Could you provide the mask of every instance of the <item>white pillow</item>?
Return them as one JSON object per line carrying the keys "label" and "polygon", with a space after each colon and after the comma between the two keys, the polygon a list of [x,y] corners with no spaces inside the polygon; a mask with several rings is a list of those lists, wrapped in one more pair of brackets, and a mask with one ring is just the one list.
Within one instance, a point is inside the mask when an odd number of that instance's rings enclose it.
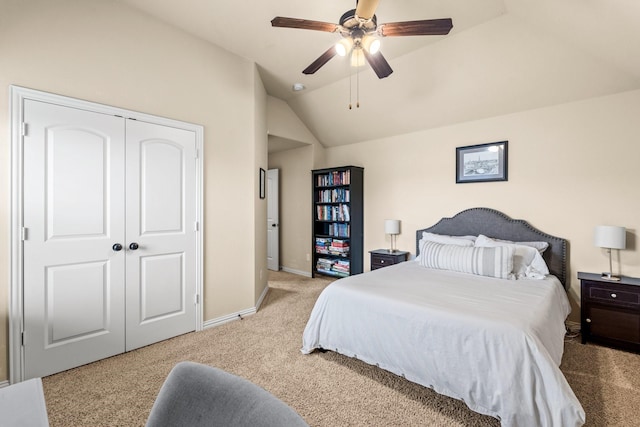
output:
{"label": "white pillow", "polygon": [[512,279],[514,248],[508,246],[486,247],[469,247],[454,245],[447,245],[426,240],[421,244],[418,261],[423,267],[446,270],[505,279]]}
{"label": "white pillow", "polygon": [[448,244],[460,246],[474,246],[475,236],[456,236],[444,235],[426,232],[423,232],[421,241],[426,240],[442,244]]}
{"label": "white pillow", "polygon": [[522,245],[532,247],[538,250],[541,255],[549,246],[549,242],[539,241],[513,241],[491,238],[493,240],[497,242]]}
{"label": "white pillow", "polygon": [[493,239],[481,234],[475,241],[476,247],[491,247],[506,246],[514,248],[513,261],[513,273],[517,279],[529,278],[532,279],[542,279],[549,274],[548,268],[539,251],[535,248],[517,243],[513,243],[496,239]]}

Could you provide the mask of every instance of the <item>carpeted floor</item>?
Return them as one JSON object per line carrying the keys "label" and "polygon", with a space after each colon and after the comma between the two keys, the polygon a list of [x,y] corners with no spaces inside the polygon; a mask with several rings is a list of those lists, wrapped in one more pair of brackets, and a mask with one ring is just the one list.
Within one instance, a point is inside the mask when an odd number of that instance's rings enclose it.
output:
{"label": "carpeted floor", "polygon": [[[309,278],[281,272],[270,272],[270,290],[259,312],[244,319],[196,333],[192,333],[45,378],[43,382],[51,426],[143,426],[159,389],[171,368],[179,361],[190,360],[215,366],[253,381],[289,404],[312,426],[499,426],[498,420],[471,412],[462,402],[441,395],[382,370],[331,352],[303,355],[299,352],[302,332],[317,296],[331,280]],[[576,341],[567,341],[562,369],[586,412],[588,426],[640,426],[636,408],[640,407],[640,356],[593,345],[583,345]]]}

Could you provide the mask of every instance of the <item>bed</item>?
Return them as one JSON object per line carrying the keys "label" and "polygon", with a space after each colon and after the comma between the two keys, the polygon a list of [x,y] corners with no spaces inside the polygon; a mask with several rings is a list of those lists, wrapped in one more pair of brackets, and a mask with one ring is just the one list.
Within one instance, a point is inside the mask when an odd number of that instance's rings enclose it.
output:
{"label": "bed", "polygon": [[[441,221],[431,227],[416,231],[416,259],[336,281],[323,291],[316,302],[304,331],[302,353],[308,354],[317,349],[334,351],[380,367],[443,394],[463,401],[471,410],[500,419],[502,426],[581,426],[585,420],[584,411],[559,368],[564,347],[565,320],[570,311],[566,290],[567,241],[542,232],[521,220],[514,220],[499,212],[488,208],[473,208]],[[518,242],[547,242],[549,247],[541,253],[549,272],[541,278],[533,274],[519,279],[490,277],[439,268],[428,268],[425,260],[432,246],[438,250],[479,251],[425,241],[425,233],[447,236],[484,236]],[[503,260],[515,259],[512,245],[505,244],[490,254],[500,253]],[[516,269],[512,264],[501,269]]]}

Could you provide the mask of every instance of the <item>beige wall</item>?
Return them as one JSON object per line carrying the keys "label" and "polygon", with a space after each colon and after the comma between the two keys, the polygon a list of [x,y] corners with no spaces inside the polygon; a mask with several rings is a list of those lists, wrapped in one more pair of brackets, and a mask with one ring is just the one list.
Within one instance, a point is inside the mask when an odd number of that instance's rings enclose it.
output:
{"label": "beige wall", "polygon": [[306,144],[315,144],[319,142],[315,137],[293,111],[285,101],[268,95],[267,100],[267,113],[268,135],[284,138],[293,141],[297,141]]}
{"label": "beige wall", "polygon": [[259,169],[268,169],[267,150],[268,143],[267,122],[267,93],[261,80],[256,66],[254,66],[254,75],[255,105],[254,118],[255,140],[254,187],[254,199],[257,201],[254,206],[255,213],[254,218],[255,229],[254,238],[254,280],[255,284],[254,301],[254,306],[258,303],[260,298],[268,285],[267,278],[267,225],[266,221],[267,215],[267,203],[266,199],[260,199],[260,190]]}
{"label": "beige wall", "polygon": [[93,0],[0,0],[0,201],[0,306],[0,381],[7,378],[9,258],[10,194],[9,85],[13,84],[204,125],[204,317],[208,320],[253,307],[258,289],[252,258],[266,258],[266,247],[257,239],[264,221],[255,219],[262,214],[262,208],[256,208],[257,190],[257,164],[266,165],[266,134],[263,120],[265,96],[253,63],[197,39],[116,2]]}
{"label": "beige wall", "polygon": [[[570,241],[570,260],[571,296],[575,304],[579,292],[578,271],[599,272],[608,270],[608,259],[605,251],[593,246],[593,227],[606,224],[624,226],[628,229],[627,249],[620,253],[623,274],[640,277],[640,252],[637,241],[640,230],[640,196],[637,177],[640,158],[640,119],[640,90],[615,95],[529,111],[352,145],[326,149],[326,166],[352,164],[364,167],[365,237],[365,267],[369,267],[368,250],[389,247],[388,237],[384,233],[384,218],[396,218],[402,220],[402,233],[398,238],[398,248],[415,253],[415,230],[435,223],[441,218],[471,207],[485,206],[500,210],[513,218],[526,219],[534,226],[548,233],[566,238]],[[455,184],[455,147],[502,140],[509,140],[509,178],[507,182]]]}

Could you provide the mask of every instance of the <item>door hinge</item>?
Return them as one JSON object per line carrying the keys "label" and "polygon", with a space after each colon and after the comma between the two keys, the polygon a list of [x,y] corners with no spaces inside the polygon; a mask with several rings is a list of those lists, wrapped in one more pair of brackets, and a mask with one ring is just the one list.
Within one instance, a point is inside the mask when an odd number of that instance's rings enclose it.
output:
{"label": "door hinge", "polygon": [[22,136],[27,136],[28,132],[28,124],[25,122],[23,122],[21,126],[21,132]]}
{"label": "door hinge", "polygon": [[24,332],[25,331],[21,332],[21,346],[24,346]]}
{"label": "door hinge", "polygon": [[199,297],[199,294],[194,294],[194,304],[198,305],[200,301]]}
{"label": "door hinge", "polygon": [[194,230],[195,232],[199,231],[199,221],[195,221],[194,224]]}
{"label": "door hinge", "polygon": [[22,227],[21,230],[21,239],[22,241],[26,241],[28,237],[28,229],[26,227]]}

